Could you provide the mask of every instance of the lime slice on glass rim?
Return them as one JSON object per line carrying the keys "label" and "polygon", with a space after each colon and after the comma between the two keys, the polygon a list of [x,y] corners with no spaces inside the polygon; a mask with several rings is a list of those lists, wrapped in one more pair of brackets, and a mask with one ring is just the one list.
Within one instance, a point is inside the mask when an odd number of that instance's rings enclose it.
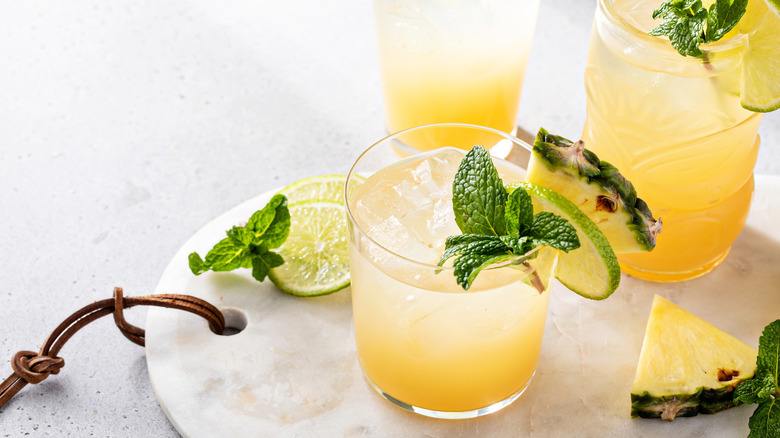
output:
{"label": "lime slice on glass rim", "polygon": [[[308,177],[292,183],[277,192],[286,196],[290,205],[306,201],[316,201],[342,203],[344,202],[344,186],[347,175],[337,174]],[[358,175],[355,175],[355,178],[366,179]]]}
{"label": "lime slice on glass rim", "polygon": [[577,231],[581,247],[575,250],[559,254],[555,277],[569,289],[586,298],[597,300],[605,299],[616,290],[620,282],[620,269],[617,258],[604,234],[589,217],[565,197],[550,189],[527,182],[520,182],[507,185],[507,191],[511,193],[516,187],[523,187],[532,198],[535,211],[547,211],[560,215],[569,221]]}
{"label": "lime slice on glass rim", "polygon": [[750,0],[746,12],[740,21],[740,32],[748,34],[747,50],[743,53],[740,103],[746,109],[756,112],[770,112],[780,108],[780,83],[777,79],[780,75],[780,0]]}
{"label": "lime slice on glass rim", "polygon": [[324,201],[303,201],[288,206],[291,219],[290,233],[283,245],[276,250],[284,259],[284,264],[269,271],[269,279],[281,290],[295,296],[309,297],[329,294],[345,288],[350,285],[349,262],[347,243],[348,234],[346,214],[343,203]]}

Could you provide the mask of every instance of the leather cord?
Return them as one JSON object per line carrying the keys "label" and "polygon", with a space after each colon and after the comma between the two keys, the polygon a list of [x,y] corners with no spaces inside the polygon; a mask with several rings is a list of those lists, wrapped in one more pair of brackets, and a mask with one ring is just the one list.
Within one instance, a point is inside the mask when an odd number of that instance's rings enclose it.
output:
{"label": "leather cord", "polygon": [[161,294],[136,297],[124,297],[122,288],[114,287],[113,298],[98,301],[86,306],[69,316],[51,333],[37,353],[32,351],[18,351],[11,360],[13,372],[0,386],[0,409],[27,384],[37,384],[52,374],[57,374],[64,365],[64,360],[58,356],[59,351],[76,332],[93,321],[112,313],[114,320],[121,333],[129,340],[141,346],[145,346],[145,330],[127,322],[124,317],[124,309],[141,305],[180,309],[201,316],[207,320],[212,331],[221,335],[225,327],[224,317],[218,309],[206,301],[188,295],[172,294]]}

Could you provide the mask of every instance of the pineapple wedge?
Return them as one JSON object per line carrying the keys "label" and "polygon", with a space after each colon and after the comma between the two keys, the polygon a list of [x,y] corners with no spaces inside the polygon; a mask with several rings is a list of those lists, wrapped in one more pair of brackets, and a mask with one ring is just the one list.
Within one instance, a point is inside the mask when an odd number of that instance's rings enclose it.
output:
{"label": "pineapple wedge", "polygon": [[653,301],[631,393],[631,417],[656,418],[671,421],[676,417],[715,413],[736,405],[733,399],[733,391],[738,384],[754,375],[756,367],[757,350],[657,294]]}
{"label": "pineapple wedge", "polygon": [[606,162],[599,159],[596,154],[585,148],[582,141],[573,142],[563,137],[551,134],[541,127],[536,137],[528,166],[527,181],[550,188],[572,201],[576,205],[600,228],[607,238],[615,253],[634,253],[653,250],[656,243],[656,236],[661,230],[662,225],[660,219],[656,221],[646,203],[638,197],[633,185],[621,175],[617,168]]}

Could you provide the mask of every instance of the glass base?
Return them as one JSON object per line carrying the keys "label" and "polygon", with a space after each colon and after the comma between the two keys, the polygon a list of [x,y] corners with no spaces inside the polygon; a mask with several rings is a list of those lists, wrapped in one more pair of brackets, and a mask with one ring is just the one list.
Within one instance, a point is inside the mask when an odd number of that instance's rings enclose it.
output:
{"label": "glass base", "polygon": [[463,419],[474,418],[490,414],[496,412],[509,405],[522,395],[528,387],[533,379],[535,371],[522,388],[512,395],[505,399],[486,407],[465,411],[440,411],[414,406],[397,399],[386,393],[372,381],[369,377],[364,375],[367,382],[383,397],[395,405],[407,411],[416,413],[428,417],[442,419]]}
{"label": "glass base", "polygon": [[720,264],[727,256],[730,251],[730,247],[712,261],[697,269],[683,272],[662,272],[646,270],[641,268],[628,265],[621,261],[620,265],[622,272],[632,276],[646,280],[658,282],[677,282],[694,279],[707,274]]}

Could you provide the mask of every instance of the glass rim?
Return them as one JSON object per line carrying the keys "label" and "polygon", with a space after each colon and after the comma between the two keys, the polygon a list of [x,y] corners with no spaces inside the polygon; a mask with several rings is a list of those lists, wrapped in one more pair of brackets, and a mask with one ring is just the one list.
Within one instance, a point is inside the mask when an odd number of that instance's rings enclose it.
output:
{"label": "glass rim", "polygon": [[[345,208],[349,222],[359,231],[360,235],[367,239],[373,245],[401,260],[405,263],[409,263],[419,268],[441,271],[455,272],[453,266],[441,266],[418,261],[399,254],[376,241],[358,223],[353,216],[348,197],[351,178],[356,173],[356,168],[361,159],[371,151],[394,138],[416,130],[451,127],[472,129],[490,132],[498,135],[531,152],[532,148],[528,143],[510,134],[496,129],[473,124],[459,123],[438,123],[413,127],[390,134],[372,144],[361,153],[351,166],[346,176],[343,194]],[[539,251],[542,247],[541,245],[533,248],[526,253],[493,266],[489,266],[484,270],[491,270],[503,268],[512,265],[514,261]],[[409,157],[400,157],[399,160],[404,159]],[[521,167],[516,164],[509,162],[513,165]],[[494,156],[492,158],[502,158]]]}
{"label": "glass rim", "polygon": [[[668,38],[651,35],[647,32],[640,29],[626,20],[617,10],[614,4],[614,0],[598,0],[597,8],[601,10],[609,23],[622,31],[630,38],[637,40],[654,49],[660,51],[659,55],[673,59],[682,62],[694,60],[696,62],[701,62],[701,58],[680,55],[670,44]],[[738,34],[729,38],[716,41],[702,46],[709,53],[717,54],[737,49],[745,44],[746,34]],[[724,61],[732,56],[741,55],[741,50],[734,55],[728,55],[724,58],[719,58],[713,62]]]}

